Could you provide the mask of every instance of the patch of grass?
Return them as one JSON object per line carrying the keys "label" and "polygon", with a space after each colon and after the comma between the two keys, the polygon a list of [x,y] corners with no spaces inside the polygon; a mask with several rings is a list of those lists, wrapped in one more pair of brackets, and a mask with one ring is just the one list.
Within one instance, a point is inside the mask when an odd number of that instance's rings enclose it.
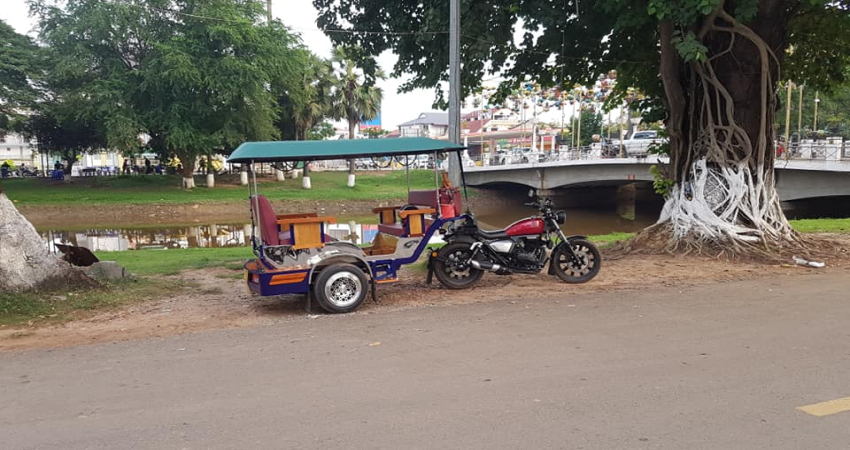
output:
{"label": "patch of grass", "polygon": [[96,256],[102,260],[114,261],[132,273],[139,275],[174,275],[182,270],[212,267],[222,267],[232,270],[241,270],[241,263],[253,256],[252,249],[248,247],[229,247],[227,248],[201,248],[160,250],[156,249],[148,250],[134,250],[111,252],[96,252]]}
{"label": "patch of grass", "polygon": [[794,229],[802,233],[850,233],[850,218],[833,219],[831,218],[822,218],[818,219],[809,219],[791,220],[790,222]]}
{"label": "patch of grass", "polygon": [[636,233],[622,232],[614,232],[609,234],[599,235],[593,235],[588,237],[591,241],[597,244],[604,246],[612,244],[616,242],[630,239],[635,236]]}
{"label": "patch of grass", "polygon": [[46,292],[4,293],[0,294],[0,325],[15,325],[40,322],[61,322],[73,319],[93,310],[107,309],[160,297],[165,293],[173,294],[181,290],[184,285],[162,280],[141,280],[137,281],[124,281],[95,288],[60,290]]}
{"label": "patch of grass", "polygon": [[[199,187],[193,190],[180,189],[180,176],[166,175],[160,176],[150,175],[145,176],[126,176],[79,178],[70,183],[28,178],[4,180],[4,189],[8,197],[19,205],[56,206],[130,204],[172,204],[205,203],[246,200],[248,194],[247,188],[238,185],[238,178],[225,177],[218,181],[215,188]],[[350,189],[346,185],[348,172],[311,172],[312,190],[301,189],[301,179],[279,182],[266,179],[258,180],[260,192],[272,199],[349,201],[354,200],[382,201],[407,198],[407,178],[404,171],[358,173],[356,186]],[[433,172],[425,170],[412,170],[410,174],[410,189],[433,189],[435,185]]]}

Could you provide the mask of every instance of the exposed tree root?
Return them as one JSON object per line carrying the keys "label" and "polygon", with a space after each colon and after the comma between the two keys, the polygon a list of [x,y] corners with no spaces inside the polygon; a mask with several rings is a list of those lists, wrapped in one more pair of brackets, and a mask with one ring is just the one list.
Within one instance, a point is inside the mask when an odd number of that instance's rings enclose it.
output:
{"label": "exposed tree root", "polygon": [[634,238],[611,247],[606,253],[606,257],[611,256],[616,257],[629,254],[660,254],[700,256],[735,261],[748,261],[769,264],[793,264],[793,256],[816,261],[839,261],[843,263],[850,262],[850,249],[845,242],[840,242],[829,237],[801,235],[795,232],[794,241],[776,240],[742,241],[732,238],[708,240],[694,236],[687,236],[683,239],[674,237],[676,233],[673,224],[667,222],[654,225],[639,232]]}

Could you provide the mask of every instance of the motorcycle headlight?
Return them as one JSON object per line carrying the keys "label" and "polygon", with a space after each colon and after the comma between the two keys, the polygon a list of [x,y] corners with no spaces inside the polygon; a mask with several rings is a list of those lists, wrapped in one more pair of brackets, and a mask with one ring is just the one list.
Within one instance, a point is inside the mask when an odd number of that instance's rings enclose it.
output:
{"label": "motorcycle headlight", "polygon": [[566,220],[566,215],[565,211],[561,210],[556,212],[556,222],[559,224],[564,224]]}

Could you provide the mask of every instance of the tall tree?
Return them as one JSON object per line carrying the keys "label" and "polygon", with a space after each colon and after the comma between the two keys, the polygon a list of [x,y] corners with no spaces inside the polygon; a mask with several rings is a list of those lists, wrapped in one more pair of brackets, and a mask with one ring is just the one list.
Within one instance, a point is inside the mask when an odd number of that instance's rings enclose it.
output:
{"label": "tall tree", "polygon": [[[88,283],[92,282],[83,273],[72,268],[68,264],[49,252],[37,231],[27,219],[18,212],[13,202],[7,198],[0,182],[0,262],[0,291],[9,292],[46,288],[67,287],[69,283]],[[40,97],[36,80],[38,74],[43,67],[40,62],[39,49],[26,37],[18,34],[4,22],[0,20],[0,134],[22,126],[21,120],[25,119]]]}
{"label": "tall tree", "polygon": [[79,156],[92,151],[106,149],[107,144],[98,124],[90,121],[81,120],[63,109],[61,104],[53,103],[43,103],[17,127],[27,138],[37,140],[40,150],[60,157],[67,181],[71,177],[73,165],[77,162]]}
{"label": "tall tree", "polygon": [[39,50],[28,37],[16,33],[14,29],[0,19],[0,134],[12,129],[14,120],[21,118],[23,112],[34,104],[38,97],[38,92],[33,82],[33,76],[39,71]]}
{"label": "tall tree", "polygon": [[[377,67],[374,58],[364,57],[360,48],[354,47],[336,47],[333,52],[332,61],[336,72],[335,89],[335,99],[332,114],[332,118],[347,120],[349,129],[349,139],[355,139],[356,129],[360,122],[375,119],[380,111],[380,107],[383,95],[381,89],[375,85],[376,80],[385,78],[383,72]],[[354,160],[349,160],[349,175],[348,186],[353,187],[355,182],[354,173]]]}
{"label": "tall tree", "polygon": [[287,128],[291,128],[291,134],[290,139],[299,140],[309,140],[309,132],[326,118],[332,115],[333,102],[332,91],[334,83],[330,62],[322,59],[305,50],[305,63],[296,70],[299,88],[283,93],[281,103],[283,107],[280,124],[284,134]]}
{"label": "tall tree", "polygon": [[51,85],[67,103],[75,103],[80,119],[95,120],[103,124],[105,137],[111,147],[132,152],[140,146],[138,136],[143,133],[152,137],[148,145],[161,154],[177,154],[185,170],[184,187],[194,187],[193,174],[197,157],[212,151],[228,151],[246,140],[270,140],[279,136],[274,124],[278,114],[277,99],[271,88],[284,89],[293,86],[292,75],[301,58],[295,48],[297,39],[277,21],[266,26],[263,6],[259,2],[235,0],[180,1],[164,0],[76,0],[72,1],[30,0],[31,9],[39,18],[40,40],[49,47],[55,68]]}
{"label": "tall tree", "polygon": [[[630,106],[642,110],[648,121],[664,119],[668,135],[670,163],[664,172],[673,184],[658,225],[647,231],[670,248],[716,246],[727,251],[757,251],[801,243],[783,215],[774,185],[774,121],[781,64],[785,64],[784,78],[807,83],[809,88],[825,87],[843,79],[850,53],[850,2],[843,0],[618,0],[550,2],[546,0],[487,2],[462,1],[463,96],[479,86],[486,73],[498,73],[507,79],[500,88],[506,94],[528,76],[545,86],[590,84],[597,76],[615,68],[618,72],[617,92],[608,99],[614,106],[627,95],[626,88],[637,87],[648,96]],[[448,50],[445,41],[449,20],[445,1],[428,5],[416,0],[353,0],[353,4],[324,0],[313,0],[319,12],[318,26],[330,29],[379,30],[383,33],[334,33],[330,36],[337,44],[358,45],[372,55],[391,49],[400,55],[393,74],[412,73],[404,89],[437,86],[439,104],[443,98],[440,82],[447,80]],[[514,44],[513,30],[520,25],[525,31],[520,43]]]}

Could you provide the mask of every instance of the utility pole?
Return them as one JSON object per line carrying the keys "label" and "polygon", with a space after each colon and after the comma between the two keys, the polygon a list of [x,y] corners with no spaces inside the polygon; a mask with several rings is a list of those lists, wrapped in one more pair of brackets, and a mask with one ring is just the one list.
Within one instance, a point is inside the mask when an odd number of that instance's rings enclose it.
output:
{"label": "utility pole", "polygon": [[[450,0],[450,5],[449,74],[449,141],[455,144],[460,144],[460,94],[461,90],[460,79],[460,0]],[[456,158],[449,155],[449,179],[453,186],[460,186],[461,182],[460,177],[460,158]]]}
{"label": "utility pole", "polygon": [[272,20],[272,0],[267,0],[267,15],[268,23],[270,24]]}
{"label": "utility pole", "polygon": [[792,91],[793,87],[793,83],[789,80],[786,85],[787,93],[786,107],[785,130],[785,144],[784,148],[785,158],[787,160],[789,156],[788,155],[790,152],[790,130]]}

